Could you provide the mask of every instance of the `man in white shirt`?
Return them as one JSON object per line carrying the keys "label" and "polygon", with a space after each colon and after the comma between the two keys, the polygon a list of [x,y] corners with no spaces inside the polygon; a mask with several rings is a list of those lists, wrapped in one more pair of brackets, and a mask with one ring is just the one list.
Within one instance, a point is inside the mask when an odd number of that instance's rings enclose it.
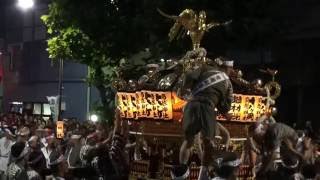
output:
{"label": "man in white shirt", "polygon": [[55,143],[55,138],[53,134],[45,138],[45,142],[43,142],[44,146],[44,147],[41,148],[41,150],[46,160],[47,167],[49,170],[50,156],[52,151],[56,148]]}
{"label": "man in white shirt", "polygon": [[8,167],[7,172],[8,180],[28,180],[27,172],[26,167],[26,159],[25,159],[29,151],[27,150],[30,148],[27,148],[25,143],[23,142],[16,142],[13,146],[12,144],[10,156],[12,161]]}
{"label": "man in white shirt", "polygon": [[7,128],[5,128],[4,131],[4,138],[3,136],[0,140],[0,179],[5,179],[5,173],[7,170],[9,160],[9,156],[11,151],[11,147],[14,143],[14,134]]}
{"label": "man in white shirt", "polygon": [[77,167],[81,167],[82,163],[81,162],[80,155],[80,151],[82,146],[81,141],[81,135],[75,134],[73,135],[72,135],[69,142],[70,148],[67,152],[67,159],[68,167],[71,168]]}
{"label": "man in white shirt", "polygon": [[63,155],[56,151],[53,151],[50,155],[50,161],[49,165],[52,173],[52,180],[65,180],[66,173],[68,172],[68,165],[66,160]]}

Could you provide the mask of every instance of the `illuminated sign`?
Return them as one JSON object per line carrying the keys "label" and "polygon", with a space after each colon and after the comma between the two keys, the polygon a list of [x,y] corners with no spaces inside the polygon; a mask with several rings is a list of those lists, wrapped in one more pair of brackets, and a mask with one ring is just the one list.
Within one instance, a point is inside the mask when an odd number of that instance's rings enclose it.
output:
{"label": "illuminated sign", "polygon": [[173,118],[172,111],[172,98],[171,92],[166,92],[144,91],[139,91],[141,92],[129,93],[117,93],[117,103],[121,110],[121,117],[125,118],[134,119],[144,118],[153,119],[170,120]]}
{"label": "illuminated sign", "polygon": [[[255,121],[261,116],[267,112],[267,106],[266,108],[267,98],[262,96],[243,95],[239,94],[235,94],[233,95],[234,99],[231,105],[230,111],[229,112],[232,116],[232,120],[235,121],[242,121],[246,122]],[[219,120],[225,120],[225,119],[221,114],[217,116],[218,121]]]}

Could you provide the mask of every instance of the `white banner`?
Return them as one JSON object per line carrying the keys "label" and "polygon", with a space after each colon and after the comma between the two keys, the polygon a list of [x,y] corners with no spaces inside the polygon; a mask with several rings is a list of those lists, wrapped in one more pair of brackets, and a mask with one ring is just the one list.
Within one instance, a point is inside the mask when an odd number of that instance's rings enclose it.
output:
{"label": "white banner", "polygon": [[58,108],[59,104],[59,96],[47,96],[47,97],[49,104],[51,112],[52,117],[54,121],[57,121],[58,119],[58,114],[59,108],[58,110],[59,106]]}

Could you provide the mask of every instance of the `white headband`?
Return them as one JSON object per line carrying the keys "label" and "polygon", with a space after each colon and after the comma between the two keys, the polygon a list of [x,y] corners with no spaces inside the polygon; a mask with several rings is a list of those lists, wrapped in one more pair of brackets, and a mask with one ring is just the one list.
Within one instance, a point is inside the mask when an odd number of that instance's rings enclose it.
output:
{"label": "white headband", "polygon": [[298,159],[294,165],[290,165],[290,166],[285,164],[282,160],[281,162],[282,166],[286,167],[287,168],[292,169],[297,168],[299,164],[299,160]]}
{"label": "white headband", "polygon": [[72,134],[71,139],[80,139],[81,137],[81,135],[73,135]]}
{"label": "white headband", "polygon": [[256,134],[260,134],[262,132],[263,128],[263,124],[261,123],[259,123],[255,129],[256,130],[254,130]]}
{"label": "white headband", "polygon": [[46,140],[54,138],[54,137],[53,133],[52,135],[45,137]]}
{"label": "white headband", "polygon": [[33,141],[37,139],[37,136],[31,136],[28,141],[31,142],[29,141]]}
{"label": "white headband", "polygon": [[147,64],[146,67],[149,68],[159,68],[159,65],[157,64]]}
{"label": "white headband", "polygon": [[216,162],[218,167],[225,166],[227,166],[236,167],[240,165],[241,161],[240,159],[237,159],[233,161],[222,162],[223,160],[223,158],[218,158],[214,161]]}
{"label": "white headband", "polygon": [[234,63],[234,61],[225,61],[224,60],[223,65],[230,67],[233,67]]}

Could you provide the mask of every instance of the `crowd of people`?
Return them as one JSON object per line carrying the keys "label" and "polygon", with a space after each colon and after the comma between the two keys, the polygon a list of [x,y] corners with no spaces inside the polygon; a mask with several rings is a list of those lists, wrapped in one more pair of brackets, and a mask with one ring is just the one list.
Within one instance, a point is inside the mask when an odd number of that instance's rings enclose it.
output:
{"label": "crowd of people", "polygon": [[[128,136],[128,126],[127,121],[122,121],[118,112],[115,118],[115,123],[113,129],[101,122],[95,123],[87,121],[81,123],[73,119],[65,120],[64,138],[60,139],[56,138],[55,134],[56,124],[51,120],[45,121],[38,117],[18,114],[14,113],[11,113],[1,116],[0,147],[0,180],[20,180],[71,179],[128,179],[130,171],[130,162],[137,159],[137,154],[132,153],[132,148],[135,144],[135,138]],[[264,120],[256,123],[248,128],[248,137],[244,147],[243,155],[240,158],[237,153],[223,151],[213,153],[215,159],[208,159],[208,163],[215,167],[213,172],[208,170],[209,174],[200,173],[199,179],[219,178],[224,179],[234,179],[241,164],[249,164],[256,179],[270,179],[274,178],[291,179],[316,179],[320,171],[319,150],[317,144],[317,134],[308,123],[304,130],[296,130],[282,123]],[[173,168],[173,174],[178,173],[179,169]]]}
{"label": "crowd of people", "polygon": [[0,180],[34,180],[57,179],[128,179],[129,171],[129,164],[124,149],[127,141],[128,129],[127,121],[121,121],[118,112],[115,119],[113,128],[108,127],[108,125],[102,122],[98,123],[92,123],[88,121],[84,123],[80,123],[74,120],[64,120],[64,138],[58,139],[55,134],[56,124],[51,120],[45,121],[37,117],[12,113],[1,115],[0,164]]}

